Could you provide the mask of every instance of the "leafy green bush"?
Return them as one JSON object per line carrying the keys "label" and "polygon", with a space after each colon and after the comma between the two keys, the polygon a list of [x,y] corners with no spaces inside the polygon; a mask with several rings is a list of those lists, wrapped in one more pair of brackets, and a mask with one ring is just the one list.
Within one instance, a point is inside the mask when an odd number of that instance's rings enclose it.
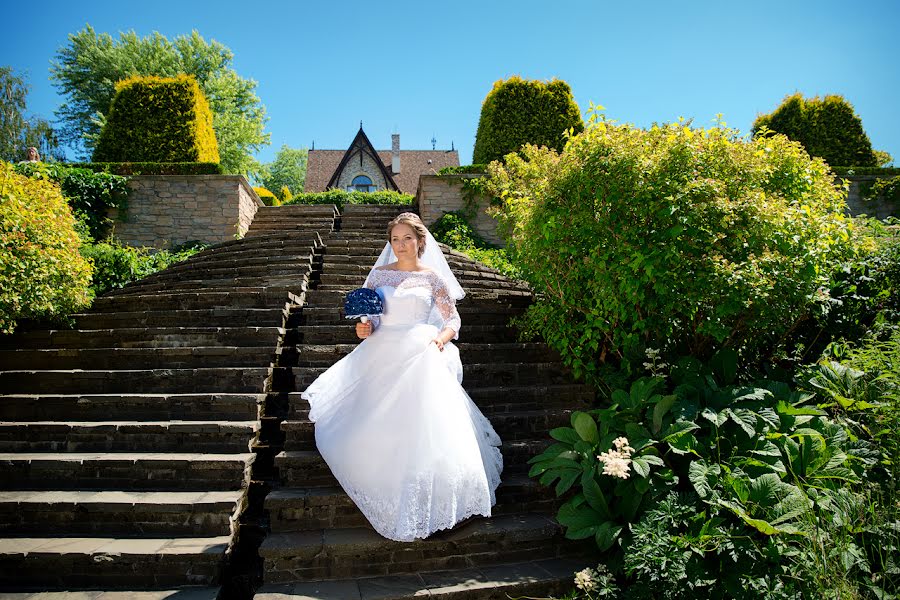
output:
{"label": "leafy green bush", "polygon": [[900,175],[887,179],[877,179],[870,189],[867,195],[867,199],[873,200],[878,199],[896,202],[900,200]]}
{"label": "leafy green bush", "polygon": [[772,113],[758,116],[752,127],[753,134],[766,136],[772,133],[779,133],[801,143],[810,155],[823,158],[828,164],[846,167],[852,166],[875,167],[880,166],[880,162],[872,148],[871,143],[852,105],[840,95],[827,95],[821,99],[817,97],[806,99],[799,92],[785,98],[780,106]]}
{"label": "leafy green bush", "polygon": [[169,162],[165,163],[151,162],[94,162],[90,163],[71,163],[69,167],[89,169],[93,171],[125,176],[134,175],[217,175],[225,172],[221,164],[208,162]]}
{"label": "leafy green bush", "polygon": [[528,145],[520,154],[508,154],[505,164],[491,163],[487,189],[502,203],[498,211],[501,229],[527,278],[542,295],[527,313],[526,328],[542,334],[578,375],[595,380],[603,362],[613,357],[633,361],[644,347],[664,348],[668,353],[708,358],[720,347],[731,347],[748,357],[765,356],[773,344],[803,317],[818,289],[827,283],[828,266],[849,253],[851,224],[844,214],[844,190],[835,185],[827,165],[820,159],[810,159],[800,145],[782,136],[746,141],[727,128],[694,129],[677,122],[644,130],[599,119],[594,114],[589,129],[570,140],[562,154]]}
{"label": "leafy green bush", "polygon": [[498,80],[487,95],[482,105],[473,153],[473,163],[485,164],[500,159],[508,153],[518,151],[525,143],[561,150],[565,143],[565,132],[580,133],[584,128],[579,107],[575,102],[568,84],[560,80],[545,82],[522,79],[516,75],[506,80]]}
{"label": "leafy green bush", "polygon": [[454,166],[441,168],[437,173],[438,176],[464,174],[483,174],[487,173],[487,164],[471,164],[473,165]]}
{"label": "leafy green bush", "polygon": [[185,260],[203,249],[207,244],[197,242],[182,245],[170,251],[164,250],[154,252],[151,248],[125,246],[112,239],[106,242],[84,245],[81,249],[82,255],[93,263],[94,269],[91,285],[94,295],[99,296],[111,290],[122,288],[127,284],[164,269],[175,263]]}
{"label": "leafy green bush", "polygon": [[0,333],[13,333],[20,319],[56,319],[90,303],[89,286],[91,266],[78,252],[80,241],[75,229],[76,222],[71,209],[54,183],[17,174],[9,163],[0,161]]}
{"label": "leafy green bush", "polygon": [[471,226],[468,222],[463,211],[455,211],[446,213],[429,228],[436,240],[464,253],[474,260],[496,270],[507,277],[515,279],[522,279],[522,273],[516,265],[511,255],[506,249],[494,247],[483,239]]}
{"label": "leafy green bush", "polygon": [[100,133],[92,160],[102,162],[219,162],[218,146],[212,125],[212,114],[207,101],[194,76],[180,75],[172,78],[149,76],[134,76],[116,83],[116,94],[112,101],[106,123]]}
{"label": "leafy green bush", "polygon": [[264,187],[255,186],[253,189],[264,203],[268,206],[280,206],[282,203],[273,192]]}
{"label": "leafy green bush", "polygon": [[391,191],[362,192],[334,189],[323,192],[297,194],[289,201],[282,205],[303,204],[317,205],[322,204],[334,204],[341,210],[344,205],[353,204],[413,205],[414,196]]}
{"label": "leafy green bush", "polygon": [[[729,597],[754,599],[778,590],[772,597],[827,597],[829,590],[898,590],[900,576],[895,567],[900,545],[900,511],[890,495],[884,510],[872,504],[874,480],[886,480],[877,444],[841,416],[828,413],[833,397],[804,391],[774,380],[738,383],[736,354],[724,350],[706,367],[690,357],[679,361],[667,380],[657,376],[637,379],[628,390],[616,389],[608,407],[572,414],[572,426],[551,430],[555,443],[534,459],[531,474],[565,499],[556,516],[570,539],[593,539],[631,598]],[[834,366],[816,366],[815,375],[826,378]],[[871,414],[872,407],[855,400],[856,409]],[[667,367],[654,361],[647,366],[660,373]]]}
{"label": "leafy green bush", "polygon": [[91,170],[58,163],[19,163],[14,166],[15,172],[33,178],[56,182],[60,187],[63,195],[78,218],[85,222],[90,238],[99,239],[105,236],[110,220],[107,216],[108,209],[113,208],[124,209],[127,203],[128,191],[127,178],[122,176],[95,172]]}

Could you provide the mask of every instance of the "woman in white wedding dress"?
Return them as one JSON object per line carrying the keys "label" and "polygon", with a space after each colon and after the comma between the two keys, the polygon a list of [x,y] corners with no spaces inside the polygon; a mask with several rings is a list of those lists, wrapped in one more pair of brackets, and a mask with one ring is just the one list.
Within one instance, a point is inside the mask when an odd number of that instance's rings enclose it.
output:
{"label": "woman in white wedding dress", "polygon": [[432,237],[416,214],[404,212],[388,224],[389,241],[364,284],[377,292],[384,302],[384,312],[371,323],[357,323],[357,334],[363,342],[314,381],[301,396],[310,402],[310,420],[315,423],[316,445],[335,477],[379,534],[396,541],[409,541],[426,537],[474,515],[490,516],[503,465],[496,432],[461,386],[462,370],[458,350],[450,340],[457,339],[461,321],[454,302],[464,294]]}

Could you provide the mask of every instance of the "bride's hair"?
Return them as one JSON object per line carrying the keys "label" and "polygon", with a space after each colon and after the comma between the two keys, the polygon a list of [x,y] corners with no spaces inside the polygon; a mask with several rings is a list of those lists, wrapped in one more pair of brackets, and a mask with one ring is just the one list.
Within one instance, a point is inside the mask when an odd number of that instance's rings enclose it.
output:
{"label": "bride's hair", "polygon": [[417,254],[420,259],[424,253],[427,236],[427,230],[420,218],[417,214],[409,212],[403,212],[388,223],[387,230],[388,240],[390,240],[392,229],[397,225],[402,223],[410,226],[415,232],[418,242],[418,249]]}

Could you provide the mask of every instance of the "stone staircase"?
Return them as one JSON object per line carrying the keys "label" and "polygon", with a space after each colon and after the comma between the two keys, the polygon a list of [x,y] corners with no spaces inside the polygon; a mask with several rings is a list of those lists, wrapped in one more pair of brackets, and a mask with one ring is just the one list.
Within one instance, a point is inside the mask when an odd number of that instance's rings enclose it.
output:
{"label": "stone staircase", "polygon": [[[73,330],[34,329],[0,339],[0,590],[20,598],[46,590],[48,598],[72,590],[119,591],[113,598],[216,598],[231,575],[239,521],[252,498],[251,471],[256,454],[250,450],[260,433],[260,413],[272,382],[290,308],[303,303],[316,255],[334,222],[334,207],[287,207],[275,209],[261,208],[247,237],[217,245],[163,271],[96,299],[90,312],[76,315]],[[286,215],[298,226],[288,228],[279,224]]]}
{"label": "stone staircase", "polygon": [[[323,246],[304,305],[292,307],[286,335],[279,354],[279,393],[269,395],[266,411],[270,430],[280,423],[281,437],[272,432],[272,453],[284,447],[273,459],[278,479],[265,500],[271,531],[258,550],[264,562],[264,584],[255,597],[262,600],[404,598],[419,596],[481,600],[555,593],[571,588],[572,574],[587,565],[585,546],[565,540],[553,517],[557,505],[552,493],[527,477],[527,460],[549,444],[548,429],[569,423],[570,411],[590,405],[593,391],[572,381],[558,359],[544,343],[519,343],[507,320],[523,311],[532,298],[529,289],[446,247],[442,248],[467,295],[458,305],[463,325],[457,344],[464,364],[464,387],[492,423],[502,439],[505,468],[493,517],[473,519],[454,528],[411,543],[394,542],[378,535],[339,486],[315,448],[313,424],[308,420],[309,407],[299,393],[329,366],[352,350],[358,342],[352,324],[341,316],[344,293],[360,285],[386,242],[386,223],[407,207],[347,205],[334,231],[322,235]],[[275,221],[266,221],[266,231],[280,231]],[[286,217],[285,228],[297,226]]]}

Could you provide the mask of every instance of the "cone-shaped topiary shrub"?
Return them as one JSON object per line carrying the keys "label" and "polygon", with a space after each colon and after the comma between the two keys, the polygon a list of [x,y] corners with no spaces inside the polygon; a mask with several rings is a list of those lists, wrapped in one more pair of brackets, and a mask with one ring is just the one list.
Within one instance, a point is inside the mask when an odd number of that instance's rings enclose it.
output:
{"label": "cone-shaped topiary shrub", "polygon": [[212,125],[212,114],[207,101],[194,76],[180,75],[173,78],[154,77],[134,77],[118,82],[107,120],[101,132],[93,157],[94,162],[196,162],[219,163],[218,147]]}
{"label": "cone-shaped topiary shrub", "polygon": [[505,80],[498,80],[483,101],[473,154],[473,163],[486,163],[500,159],[508,153],[517,151],[526,143],[550,148],[559,151],[565,146],[564,132],[571,128],[577,135],[584,127],[579,107],[574,100],[569,85],[560,79],[547,82],[528,80],[515,76]]}

